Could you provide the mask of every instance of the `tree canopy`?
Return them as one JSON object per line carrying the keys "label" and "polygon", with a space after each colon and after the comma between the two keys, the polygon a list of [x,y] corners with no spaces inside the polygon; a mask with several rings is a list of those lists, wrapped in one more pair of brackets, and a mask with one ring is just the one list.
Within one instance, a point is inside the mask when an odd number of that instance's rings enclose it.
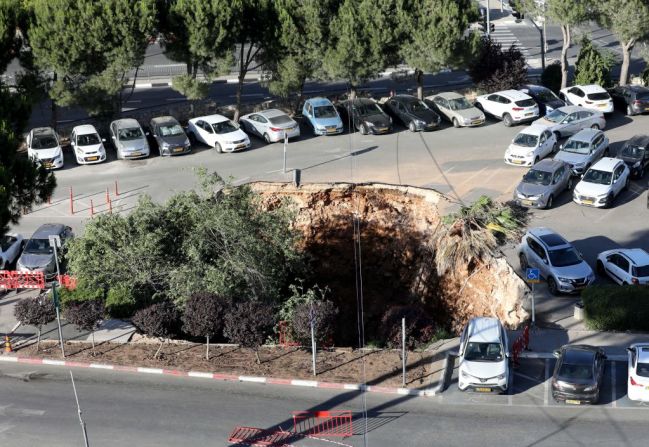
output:
{"label": "tree canopy", "polygon": [[488,37],[484,37],[481,42],[477,54],[470,64],[468,70],[471,77],[478,88],[485,92],[492,92],[510,89],[516,89],[527,81],[527,70],[525,58],[519,49],[514,45],[503,51],[501,44]]}

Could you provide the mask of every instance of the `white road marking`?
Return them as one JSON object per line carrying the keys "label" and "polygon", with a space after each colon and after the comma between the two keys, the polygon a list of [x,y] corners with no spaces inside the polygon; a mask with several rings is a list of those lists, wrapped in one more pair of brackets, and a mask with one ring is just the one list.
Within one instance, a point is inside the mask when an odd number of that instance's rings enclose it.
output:
{"label": "white road marking", "polygon": [[616,395],[616,362],[612,360],[611,365],[611,383],[612,387],[611,394],[612,394],[611,401],[611,406],[614,408],[618,407],[617,406]]}

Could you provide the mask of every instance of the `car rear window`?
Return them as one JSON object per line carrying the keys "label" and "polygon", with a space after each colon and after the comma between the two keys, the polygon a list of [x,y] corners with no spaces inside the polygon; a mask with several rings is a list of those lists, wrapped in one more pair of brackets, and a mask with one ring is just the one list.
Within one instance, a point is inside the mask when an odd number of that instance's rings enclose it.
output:
{"label": "car rear window", "polygon": [[606,100],[611,98],[607,92],[599,92],[597,93],[592,93],[587,95],[588,99],[595,100]]}
{"label": "car rear window", "polygon": [[574,364],[569,364],[563,363],[560,368],[558,375],[562,378],[569,379],[588,380],[593,378],[592,369],[592,365]]}
{"label": "car rear window", "polygon": [[516,105],[520,107],[530,107],[535,105],[536,104],[534,100],[532,99],[527,99],[523,100],[520,100],[515,102]]}
{"label": "car rear window", "polygon": [[636,99],[643,100],[649,100],[649,91],[645,92],[637,92],[636,95]]}
{"label": "car rear window", "polygon": [[642,363],[638,362],[637,365],[636,370],[636,374],[639,376],[645,377],[649,377],[649,363]]}
{"label": "car rear window", "polygon": [[285,115],[277,115],[279,116],[270,117],[269,120],[271,124],[276,125],[287,124],[292,122],[292,120],[289,116]]}
{"label": "car rear window", "polygon": [[644,265],[646,266],[634,266],[633,269],[633,276],[638,277],[649,277],[649,265]]}

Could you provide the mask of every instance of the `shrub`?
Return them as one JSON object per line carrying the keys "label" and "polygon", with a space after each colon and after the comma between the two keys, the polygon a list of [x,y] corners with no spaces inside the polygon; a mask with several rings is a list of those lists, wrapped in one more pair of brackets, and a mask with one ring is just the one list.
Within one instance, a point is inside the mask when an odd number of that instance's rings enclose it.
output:
{"label": "shrub", "polygon": [[254,349],[258,365],[261,362],[258,352],[267,335],[271,332],[275,322],[272,306],[261,302],[253,301],[247,301],[236,304],[225,317],[224,324],[224,335],[230,342],[238,344],[243,347]]}
{"label": "shrub", "polygon": [[136,299],[128,285],[118,285],[110,288],[107,293],[105,305],[107,313],[114,318],[128,318],[133,315],[137,308],[137,304]]}
{"label": "shrub", "polygon": [[541,84],[556,93],[559,93],[561,86],[562,75],[561,68],[561,64],[558,62],[554,62],[546,67],[541,76]]}
{"label": "shrub", "polygon": [[476,56],[469,65],[468,70],[470,76],[479,89],[487,92],[491,92],[517,88],[521,85],[527,82],[527,70],[525,58],[519,49],[513,45],[508,49],[503,52],[502,45],[486,36],[482,40]]}
{"label": "shrub", "polygon": [[615,60],[611,52],[596,48],[588,38],[584,36],[581,42],[581,49],[575,65],[575,76],[574,83],[583,85],[586,84],[597,84],[605,88],[612,87],[611,74],[611,68],[615,65]]}
{"label": "shrub", "polygon": [[437,332],[434,322],[420,306],[412,305],[407,306],[393,306],[388,309],[383,316],[381,321],[384,335],[387,345],[392,348],[401,348],[402,344],[402,318],[406,318],[406,349],[410,350],[421,347],[431,341]]}
{"label": "shrub", "polygon": [[291,325],[295,339],[298,342],[303,346],[310,346],[311,340],[311,312],[315,318],[314,329],[314,335],[317,343],[320,344],[330,341],[334,332],[338,310],[331,301],[312,301],[307,303],[301,303],[295,308]]}
{"label": "shrub", "polygon": [[227,300],[216,294],[209,292],[199,292],[191,295],[187,300],[183,316],[183,330],[194,337],[206,337],[206,359],[209,359],[209,343],[210,337],[216,337],[222,329],[223,319],[230,306]]}
{"label": "shrub", "polygon": [[75,325],[78,330],[90,331],[91,335],[93,355],[95,354],[94,332],[98,327],[102,319],[103,319],[105,310],[103,301],[99,300],[87,300],[83,301],[69,301],[64,311],[65,318],[71,323]]}
{"label": "shrub", "polygon": [[132,320],[134,325],[145,334],[154,337],[161,339],[161,344],[154,356],[155,359],[160,352],[165,340],[173,337],[178,334],[180,323],[180,313],[173,303],[167,301],[163,301],[149,306],[136,312]]}
{"label": "shrub", "polygon": [[592,286],[582,291],[582,298],[584,305],[586,323],[589,328],[594,330],[643,331],[649,331],[649,288],[634,286]]}
{"label": "shrub", "polygon": [[105,298],[105,293],[103,288],[92,285],[87,280],[79,280],[75,289],[71,290],[61,287],[57,289],[62,308],[66,309],[69,303],[73,302],[77,303],[83,301],[94,301],[99,300],[103,301]]}
{"label": "shrub", "polygon": [[56,319],[56,311],[53,300],[46,294],[42,294],[36,297],[22,299],[14,306],[14,317],[23,325],[29,325],[37,327],[38,332],[37,345],[36,350],[39,350],[42,326]]}

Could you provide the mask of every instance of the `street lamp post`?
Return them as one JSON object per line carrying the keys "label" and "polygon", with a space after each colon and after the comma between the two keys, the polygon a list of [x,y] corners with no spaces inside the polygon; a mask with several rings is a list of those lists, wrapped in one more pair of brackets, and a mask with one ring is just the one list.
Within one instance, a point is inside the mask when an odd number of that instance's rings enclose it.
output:
{"label": "street lamp post", "polygon": [[[540,40],[541,58],[542,70],[545,70],[545,44],[544,31],[544,27],[539,27],[532,18],[529,18],[530,21],[534,26],[540,34]],[[544,22],[545,24],[545,19]]]}
{"label": "street lamp post", "polygon": [[61,243],[59,235],[49,235],[49,245],[53,248],[55,257],[57,276],[55,280],[52,284],[52,293],[55,306],[57,323],[58,329],[61,353],[63,358],[65,358],[65,354],[62,333],[60,318],[60,308],[59,301],[57,293],[57,289],[58,283],[60,276],[60,272],[57,249],[61,247]]}

